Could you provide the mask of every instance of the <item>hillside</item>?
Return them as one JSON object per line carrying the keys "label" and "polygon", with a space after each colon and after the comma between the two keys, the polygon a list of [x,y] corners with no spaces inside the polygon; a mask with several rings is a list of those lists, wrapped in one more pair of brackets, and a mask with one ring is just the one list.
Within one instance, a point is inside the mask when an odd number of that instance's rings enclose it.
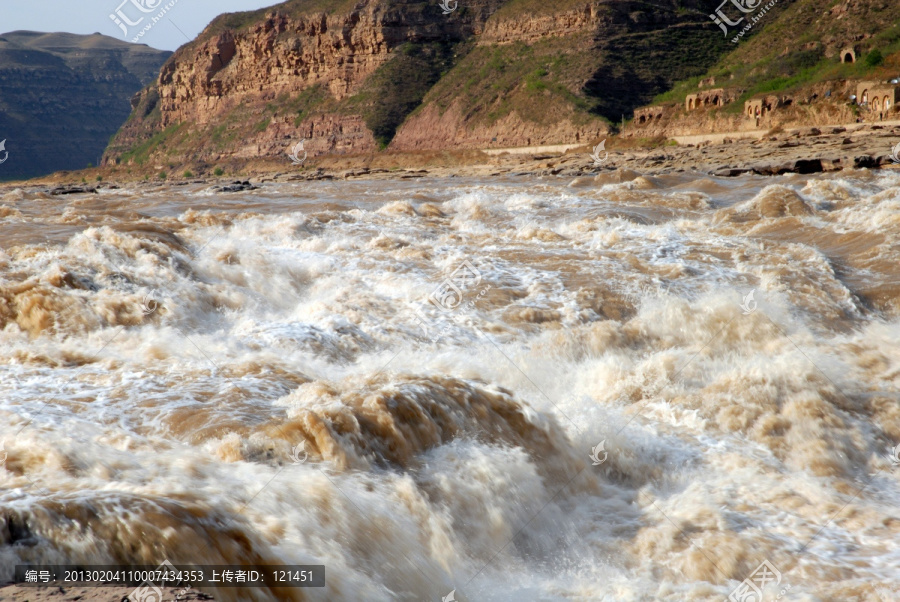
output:
{"label": "hillside", "polygon": [[163,67],[158,82],[144,90],[137,108],[106,151],[104,162],[158,168],[185,166],[201,172],[222,161],[283,157],[291,145],[304,138],[308,155],[369,153],[379,150],[464,149],[587,142],[606,134],[614,123],[679,80],[704,72],[729,48],[713,34],[707,14],[715,3],[707,0],[661,0],[655,3],[620,0],[542,3],[531,0],[470,0],[445,16],[437,1],[367,0],[329,4],[316,0],[293,0],[266,10],[220,16],[194,41],[179,49]]}
{"label": "hillside", "polygon": [[110,138],[127,118],[132,109],[129,103],[132,96],[155,78],[160,67],[171,53],[128,43],[97,34],[89,35],[18,31],[0,35],[0,140],[5,139],[9,158],[0,167],[0,180],[31,177],[59,170],[84,168],[90,163],[97,163]]}
{"label": "hillside", "polygon": [[[825,4],[811,0],[783,0],[760,18],[750,31],[735,44],[731,42],[740,27],[732,28],[727,38],[732,49],[704,74],[681,82],[670,91],[657,97],[651,105],[659,109],[646,114],[662,114],[663,118],[647,125],[633,123],[629,133],[636,136],[675,135],[806,125],[810,126],[861,121],[877,121],[900,118],[895,109],[888,111],[875,110],[874,103],[860,104],[850,97],[872,85],[894,87],[889,81],[900,76],[900,4],[883,0],[831,0]],[[685,106],[691,95],[698,94],[702,97],[712,90],[730,100],[722,106],[704,105],[697,111],[691,111]],[[765,106],[757,123],[753,106],[753,118],[745,114],[745,103],[751,101]]]}

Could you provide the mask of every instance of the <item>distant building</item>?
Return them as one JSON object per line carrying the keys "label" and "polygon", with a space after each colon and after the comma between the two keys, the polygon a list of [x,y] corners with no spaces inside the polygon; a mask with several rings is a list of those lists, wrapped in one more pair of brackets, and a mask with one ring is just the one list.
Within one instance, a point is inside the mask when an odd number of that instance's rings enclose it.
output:
{"label": "distant building", "polygon": [[685,110],[692,111],[704,107],[720,107],[733,101],[737,95],[736,91],[720,88],[716,88],[687,96],[685,102]]}
{"label": "distant building", "polygon": [[900,85],[870,81],[862,81],[857,86],[857,104],[862,105],[881,116],[894,108],[900,98]]}
{"label": "distant building", "polygon": [[665,108],[662,106],[654,106],[635,109],[633,123],[637,125],[644,125],[660,121],[664,118]]}
{"label": "distant building", "polygon": [[850,46],[845,48],[841,50],[839,56],[842,63],[855,63],[856,61],[857,55],[855,47]]}
{"label": "distant building", "polygon": [[756,120],[756,124],[759,125],[761,119],[765,118],[768,114],[777,109],[792,104],[792,99],[785,96],[766,95],[768,96],[754,98],[744,102],[744,114],[746,118]]}
{"label": "distant building", "polygon": [[870,91],[875,88],[881,86],[880,82],[874,81],[862,81],[857,86],[856,102],[860,105],[867,105],[870,98]]}

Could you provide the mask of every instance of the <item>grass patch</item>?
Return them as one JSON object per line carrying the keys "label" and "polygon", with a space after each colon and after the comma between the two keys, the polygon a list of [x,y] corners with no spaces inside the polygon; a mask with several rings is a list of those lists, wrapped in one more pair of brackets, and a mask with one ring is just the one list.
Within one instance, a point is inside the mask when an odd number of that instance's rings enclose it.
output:
{"label": "grass patch", "polygon": [[417,44],[408,42],[395,49],[390,59],[376,71],[359,93],[349,100],[349,106],[358,109],[382,150],[388,145],[407,116],[415,110],[432,87],[450,67],[454,59],[456,44],[445,42],[432,42]]}
{"label": "grass patch", "polygon": [[143,165],[154,151],[159,147],[166,144],[175,137],[185,124],[179,123],[170,126],[164,130],[155,134],[149,139],[121,155],[122,162],[133,162],[139,165]]}

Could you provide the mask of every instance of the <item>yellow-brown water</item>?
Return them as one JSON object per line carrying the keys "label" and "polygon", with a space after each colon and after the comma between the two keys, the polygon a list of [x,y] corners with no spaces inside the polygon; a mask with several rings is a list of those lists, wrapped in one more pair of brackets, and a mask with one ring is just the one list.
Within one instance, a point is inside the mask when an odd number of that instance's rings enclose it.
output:
{"label": "yellow-brown water", "polygon": [[[17,563],[94,564],[326,564],[327,589],[217,591],[220,600],[439,600],[455,588],[457,600],[723,600],[765,560],[782,573],[764,599],[815,600],[900,600],[900,471],[891,461],[900,440],[900,176],[854,172],[828,176],[715,180],[685,175],[604,182],[537,179],[269,184],[253,192],[221,194],[197,185],[121,190],[64,198],[13,190],[0,200],[0,459],[0,583]],[[461,265],[473,276],[444,306],[432,300]]]}

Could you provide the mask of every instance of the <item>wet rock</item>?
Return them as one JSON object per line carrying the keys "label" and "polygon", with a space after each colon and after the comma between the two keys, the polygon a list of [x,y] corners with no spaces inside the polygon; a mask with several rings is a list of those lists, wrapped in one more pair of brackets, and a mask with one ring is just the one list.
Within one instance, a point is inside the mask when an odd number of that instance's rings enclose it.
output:
{"label": "wet rock", "polygon": [[594,182],[599,185],[618,183],[621,183],[634,180],[641,175],[637,172],[626,168],[620,168],[613,171],[601,173],[594,177]]}
{"label": "wet rock", "polygon": [[747,173],[753,172],[754,170],[750,168],[722,167],[710,173],[710,175],[721,177],[735,177]]}
{"label": "wet rock", "polygon": [[258,189],[259,187],[252,184],[248,181],[236,181],[229,185],[218,187],[214,187],[215,190],[222,192],[239,192]]}
{"label": "wet rock", "polygon": [[569,183],[568,187],[573,188],[592,186],[593,182],[593,178],[580,176],[582,177],[577,177]]}
{"label": "wet rock", "polygon": [[859,156],[854,158],[854,168],[875,168],[879,166],[878,160],[874,157],[867,155]]}
{"label": "wet rock", "polygon": [[822,159],[815,159],[799,159],[776,164],[764,165],[756,165],[751,168],[753,172],[760,175],[780,175],[788,173],[807,174],[818,173],[823,171]]}
{"label": "wet rock", "polygon": [[804,174],[821,173],[823,170],[822,160],[818,158],[811,159],[799,159],[794,162],[791,170],[793,173]]}
{"label": "wet rock", "polygon": [[56,196],[57,195],[63,195],[83,193],[92,193],[97,194],[97,190],[95,187],[79,186],[63,186],[54,188],[49,191],[49,194]]}
{"label": "wet rock", "polygon": [[822,171],[825,172],[839,171],[843,168],[843,164],[842,159],[838,158],[834,158],[832,159],[822,159]]}

